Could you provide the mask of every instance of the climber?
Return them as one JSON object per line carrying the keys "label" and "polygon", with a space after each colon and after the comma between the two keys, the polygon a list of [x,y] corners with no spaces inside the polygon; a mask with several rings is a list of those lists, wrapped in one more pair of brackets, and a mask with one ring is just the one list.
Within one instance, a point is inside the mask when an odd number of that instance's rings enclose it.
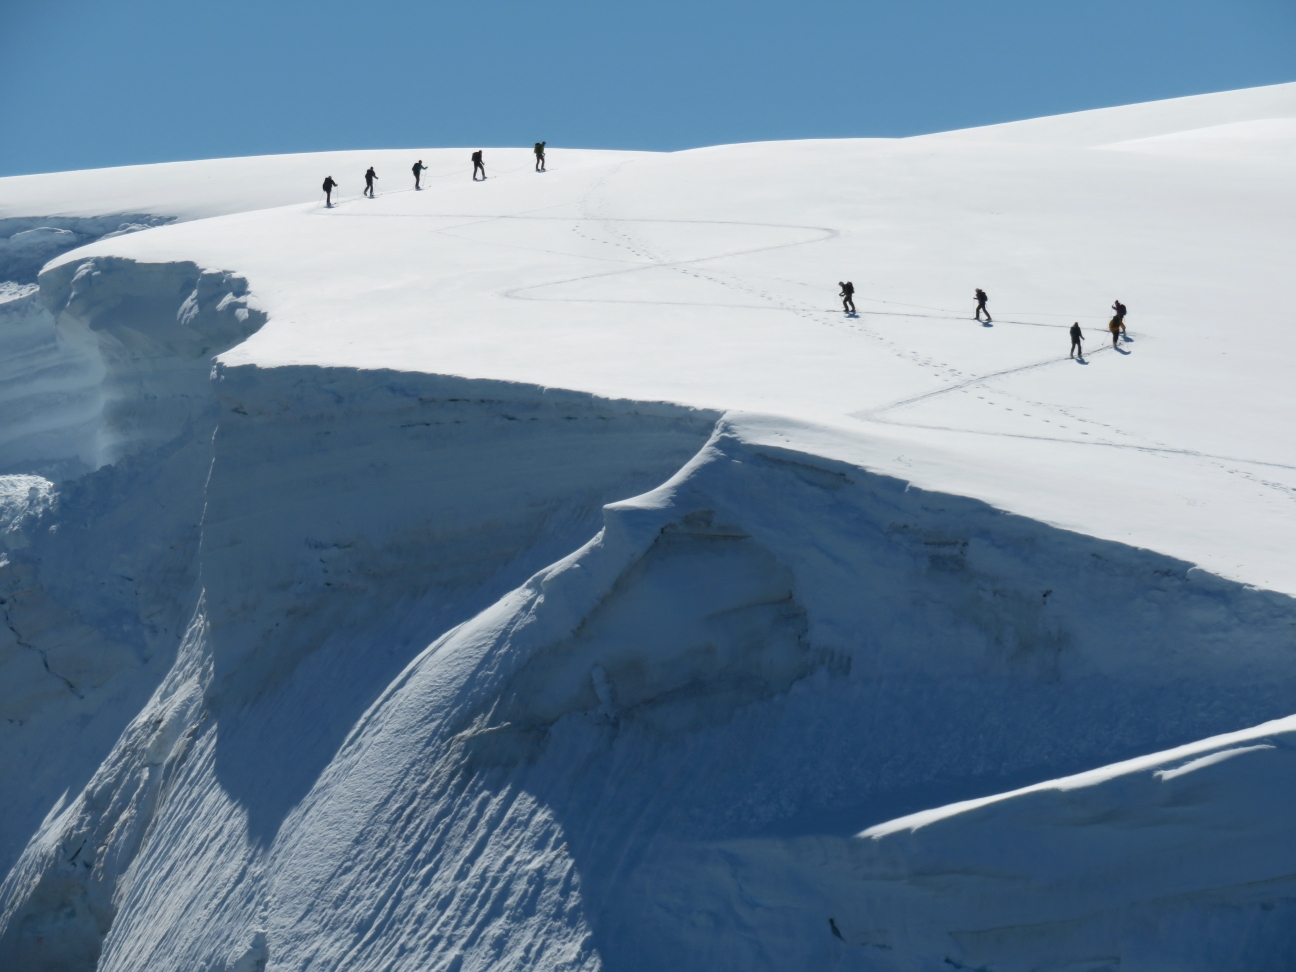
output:
{"label": "climber", "polygon": [[420,182],[421,172],[428,170],[419,159],[412,168],[412,170],[415,180],[415,190],[420,190],[421,188]]}
{"label": "climber", "polygon": [[374,198],[374,181],[378,178],[372,166],[368,168],[365,174],[366,188],[363,193],[370,198]]}
{"label": "climber", "polygon": [[326,194],[326,208],[331,208],[331,193],[333,189],[338,187],[338,183],[336,183],[331,176],[327,176],[322,186],[323,190]]}
{"label": "climber", "polygon": [[1071,351],[1068,357],[1078,356],[1083,359],[1083,351],[1081,345],[1083,339],[1083,335],[1079,324],[1076,322],[1070,327]]}
{"label": "climber", "polygon": [[980,313],[985,312],[985,323],[991,323],[991,317],[986,306],[988,300],[988,296],[982,289],[977,288],[975,292],[975,298],[977,302],[977,306],[974,319],[981,321]]}
{"label": "climber", "polygon": [[841,289],[840,295],[843,299],[843,307],[845,313],[852,314],[856,314],[856,309],[853,300],[854,287],[852,282],[838,282]]}
{"label": "climber", "polygon": [[473,175],[473,181],[478,181],[477,175],[480,169],[482,181],[486,180],[486,173],[483,160],[483,154],[482,150],[476,150],[471,157],[474,166]]}
{"label": "climber", "polygon": [[1122,334],[1126,333],[1126,327],[1124,321],[1127,311],[1127,307],[1118,299],[1113,303],[1112,308],[1115,313],[1115,318],[1119,325],[1120,330]]}
{"label": "climber", "polygon": [[1123,325],[1119,317],[1112,317],[1109,323],[1109,330],[1112,336],[1113,348],[1118,346],[1121,332]]}
{"label": "climber", "polygon": [[545,171],[545,149],[546,143],[542,141],[535,143],[534,151],[536,158],[536,171]]}

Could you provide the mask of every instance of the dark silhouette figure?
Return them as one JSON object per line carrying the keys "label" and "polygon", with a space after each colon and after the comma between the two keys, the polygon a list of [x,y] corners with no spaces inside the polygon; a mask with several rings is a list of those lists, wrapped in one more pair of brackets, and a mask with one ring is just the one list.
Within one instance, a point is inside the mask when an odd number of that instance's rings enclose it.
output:
{"label": "dark silhouette figure", "polygon": [[1113,303],[1112,308],[1115,314],[1115,319],[1119,326],[1119,329],[1122,334],[1126,334],[1126,327],[1124,321],[1127,311],[1126,306],[1118,300]]}
{"label": "dark silhouette figure", "polygon": [[473,175],[473,181],[478,181],[478,171],[480,171],[482,180],[486,180],[486,173],[483,160],[483,154],[482,150],[476,150],[471,157],[474,166]]}
{"label": "dark silhouette figure", "polygon": [[326,208],[331,208],[331,193],[333,189],[338,187],[338,183],[336,183],[331,176],[327,176],[322,186],[323,190],[326,194]]}
{"label": "dark silhouette figure", "polygon": [[1083,339],[1083,335],[1079,324],[1076,322],[1070,327],[1071,349],[1069,357],[1078,355],[1083,359],[1083,351],[1081,345]]}
{"label": "dark silhouette figure", "polygon": [[546,143],[542,141],[535,143],[534,151],[536,158],[536,171],[545,171],[545,149]]}
{"label": "dark silhouette figure", "polygon": [[378,178],[372,165],[365,173],[365,179],[366,187],[363,194],[370,198],[374,198],[374,181]]}
{"label": "dark silhouette figure", "polygon": [[415,190],[421,190],[420,180],[422,172],[427,170],[427,167],[422,164],[421,160],[418,160],[412,168],[412,170],[415,180]]}
{"label": "dark silhouette figure", "polygon": [[829,920],[830,930],[835,937],[844,941],[844,937],[836,925],[834,918],[830,917]]}
{"label": "dark silhouette figure", "polygon": [[986,306],[988,300],[988,296],[982,289],[977,288],[975,292],[975,298],[977,302],[976,311],[973,318],[981,322],[981,315],[984,311],[985,316],[984,323],[990,323],[992,319]]}
{"label": "dark silhouette figure", "polygon": [[841,289],[840,295],[843,299],[843,308],[846,313],[851,314],[857,313],[853,300],[854,287],[852,282],[846,282],[838,282]]}

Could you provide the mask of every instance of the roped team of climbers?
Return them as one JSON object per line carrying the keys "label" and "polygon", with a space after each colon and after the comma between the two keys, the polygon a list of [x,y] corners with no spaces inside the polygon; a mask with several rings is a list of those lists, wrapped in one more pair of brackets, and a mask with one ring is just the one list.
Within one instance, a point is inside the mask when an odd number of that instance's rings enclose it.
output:
{"label": "roped team of climbers", "polygon": [[[1118,298],[1112,305],[1113,315],[1108,326],[1112,335],[1113,347],[1118,347],[1120,337],[1127,334],[1125,323],[1127,308]],[[975,291],[976,308],[974,314],[974,320],[981,322],[984,313],[984,323],[989,324],[992,320],[987,308],[988,294],[979,286]],[[1079,357],[1083,362],[1083,333],[1077,321],[1069,329],[1071,348],[1068,357]],[[857,316],[853,299],[854,289],[852,282],[839,282],[840,291],[839,296],[843,299],[843,311],[850,316]]]}
{"label": "roped team of climbers", "polygon": [[[483,156],[483,149],[472,152],[471,159],[473,166],[472,181],[485,181],[487,177]],[[546,141],[539,141],[534,144],[535,172],[546,172]],[[364,174],[365,186],[363,195],[369,198],[375,198],[374,182],[379,178],[374,168],[370,166]],[[325,208],[332,208],[332,192],[339,187],[339,183],[331,176],[327,176],[322,187],[325,197]],[[421,190],[421,175],[428,170],[420,158],[412,168],[415,191]]]}
{"label": "roped team of climbers", "polygon": [[[1118,347],[1121,336],[1127,334],[1125,323],[1127,308],[1118,298],[1112,305],[1114,315],[1108,324],[1114,347]],[[974,319],[987,324],[993,323],[987,307],[988,294],[979,286],[974,293],[976,304]],[[839,281],[840,293],[844,312],[854,317],[857,313],[853,298],[855,288],[851,281]],[[1077,321],[1070,327],[1071,349],[1068,357],[1083,357],[1082,342],[1084,337]],[[473,166],[472,181],[483,181],[487,179],[482,150],[473,151],[471,158]],[[545,141],[539,141],[534,144],[535,172],[545,172]],[[374,198],[374,182],[378,177],[372,165],[365,173],[365,197]],[[325,180],[322,187],[326,197],[326,208],[332,208],[331,193],[339,184],[329,175]],[[414,189],[421,190],[421,174],[428,170],[419,159],[412,168],[415,182]]]}

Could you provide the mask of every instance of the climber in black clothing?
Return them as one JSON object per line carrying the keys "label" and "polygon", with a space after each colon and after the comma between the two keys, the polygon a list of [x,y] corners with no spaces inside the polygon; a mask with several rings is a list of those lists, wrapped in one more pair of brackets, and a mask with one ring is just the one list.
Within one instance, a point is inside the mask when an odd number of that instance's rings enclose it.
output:
{"label": "climber in black clothing", "polygon": [[1127,313],[1127,307],[1121,302],[1117,300],[1113,303],[1112,308],[1115,314],[1115,319],[1121,333],[1125,333],[1126,329],[1124,319]]}
{"label": "climber in black clothing", "polygon": [[322,187],[326,194],[326,208],[331,208],[331,193],[333,189],[338,187],[338,183],[336,183],[331,176],[327,176]]}
{"label": "climber in black clothing", "polygon": [[374,198],[374,181],[378,178],[372,165],[365,173],[366,188],[364,194],[370,198]]}
{"label": "climber in black clothing", "polygon": [[985,323],[991,323],[991,317],[986,306],[988,300],[988,296],[982,289],[977,288],[975,292],[975,297],[977,302],[977,306],[974,319],[981,321],[980,313],[985,312]]}
{"label": "climber in black clothing", "polygon": [[545,171],[545,141],[535,143],[534,151],[536,158],[536,171]]}
{"label": "climber in black clothing", "polygon": [[426,171],[427,167],[422,164],[421,160],[418,160],[412,168],[412,171],[415,178],[415,189],[417,190],[421,189],[420,182],[421,172]]}
{"label": "climber in black clothing", "polygon": [[841,289],[840,295],[843,299],[843,306],[844,312],[855,315],[856,311],[853,299],[854,287],[852,282],[846,282],[838,282]]}
{"label": "climber in black clothing", "polygon": [[1081,345],[1083,338],[1082,332],[1079,324],[1076,322],[1070,327],[1071,351],[1068,357],[1072,357],[1078,354],[1083,359],[1083,351]]}
{"label": "climber in black clothing", "polygon": [[484,167],[482,150],[476,150],[471,157],[474,166],[473,175],[473,181],[478,181],[477,175],[480,169],[482,181],[486,180],[486,172]]}

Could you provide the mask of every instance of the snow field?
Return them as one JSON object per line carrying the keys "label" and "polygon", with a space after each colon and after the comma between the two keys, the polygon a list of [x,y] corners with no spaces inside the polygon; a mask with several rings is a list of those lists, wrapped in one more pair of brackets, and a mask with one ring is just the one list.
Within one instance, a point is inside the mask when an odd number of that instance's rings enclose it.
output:
{"label": "snow field", "polygon": [[[376,153],[222,161],[0,180],[12,275],[1,303],[0,539],[4,730],[0,778],[26,780],[0,827],[0,963],[22,970],[487,969],[1286,969],[1292,964],[1290,828],[1284,813],[1294,692],[1290,331],[1284,325],[1293,85],[915,139],[727,146],[669,155],[550,152],[551,173],[532,175],[528,150],[486,151],[499,176],[465,185],[460,152]],[[434,169],[431,187],[323,208],[301,186],[375,162],[387,189],[419,153]],[[126,214],[152,226],[55,255],[30,291],[29,264]],[[1106,304],[1129,303],[1131,343],[1103,351]],[[1090,336],[1084,364],[1065,359],[1065,328],[1078,318]],[[859,318],[836,310],[836,279],[855,280]],[[990,291],[993,327],[969,320],[976,285]]]}

